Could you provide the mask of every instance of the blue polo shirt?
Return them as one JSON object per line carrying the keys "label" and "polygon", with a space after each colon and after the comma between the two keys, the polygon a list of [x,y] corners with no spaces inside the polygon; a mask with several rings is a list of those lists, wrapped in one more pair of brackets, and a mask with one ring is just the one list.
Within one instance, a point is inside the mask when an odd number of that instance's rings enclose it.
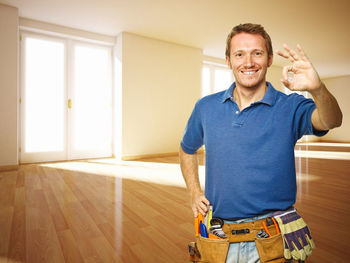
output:
{"label": "blue polo shirt", "polygon": [[234,220],[256,216],[272,211],[287,209],[295,203],[296,197],[296,178],[294,154],[294,146],[298,139],[307,134],[312,134],[320,136],[325,135],[327,131],[320,132],[313,129],[311,121],[311,115],[316,106],[313,101],[295,93],[287,95],[274,89],[267,81],[268,87],[263,99],[240,111],[233,98],[234,82],[228,90],[204,97],[197,102],[186,126],[181,144],[182,149],[189,154],[194,154],[204,143],[206,154],[206,166],[205,195],[213,206],[213,216],[229,220]]}

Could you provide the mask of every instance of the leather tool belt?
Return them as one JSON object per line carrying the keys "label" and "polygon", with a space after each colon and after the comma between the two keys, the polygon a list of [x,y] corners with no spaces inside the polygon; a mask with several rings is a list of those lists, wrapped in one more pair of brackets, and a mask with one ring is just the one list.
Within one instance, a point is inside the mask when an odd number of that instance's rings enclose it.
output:
{"label": "leather tool belt", "polygon": [[[273,220],[270,218],[264,218],[256,221],[241,223],[226,223],[221,227],[227,237],[226,239],[211,239],[198,236],[196,242],[200,255],[200,260],[193,260],[190,262],[222,263],[226,262],[227,253],[229,248],[229,243],[244,242],[255,241],[261,263],[279,263],[286,262],[283,251],[284,251],[282,236],[279,232],[278,224],[267,224],[268,220]],[[259,233],[264,230],[269,233],[269,237],[259,238]]]}

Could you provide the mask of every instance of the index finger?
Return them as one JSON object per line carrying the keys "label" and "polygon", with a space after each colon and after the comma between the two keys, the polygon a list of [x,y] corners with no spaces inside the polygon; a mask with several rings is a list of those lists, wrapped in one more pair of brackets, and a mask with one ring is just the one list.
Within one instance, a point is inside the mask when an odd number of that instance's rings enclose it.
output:
{"label": "index finger", "polygon": [[294,59],[291,55],[285,53],[279,50],[276,50],[276,53],[281,56],[289,60],[290,60],[293,64],[295,60]]}
{"label": "index finger", "polygon": [[202,197],[201,195],[201,201],[208,206],[210,205],[210,203],[208,199],[203,195]]}

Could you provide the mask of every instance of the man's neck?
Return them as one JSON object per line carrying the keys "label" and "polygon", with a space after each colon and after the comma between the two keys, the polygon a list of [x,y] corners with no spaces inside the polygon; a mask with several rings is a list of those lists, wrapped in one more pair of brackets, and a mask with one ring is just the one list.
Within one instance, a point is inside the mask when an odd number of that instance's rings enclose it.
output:
{"label": "man's neck", "polygon": [[263,98],[265,94],[267,89],[267,85],[265,81],[264,80],[263,85],[259,85],[259,87],[254,88],[256,87],[247,88],[239,86],[236,86],[233,92],[234,99],[238,106],[240,110],[241,111],[246,108],[250,106],[253,103],[259,101]]}

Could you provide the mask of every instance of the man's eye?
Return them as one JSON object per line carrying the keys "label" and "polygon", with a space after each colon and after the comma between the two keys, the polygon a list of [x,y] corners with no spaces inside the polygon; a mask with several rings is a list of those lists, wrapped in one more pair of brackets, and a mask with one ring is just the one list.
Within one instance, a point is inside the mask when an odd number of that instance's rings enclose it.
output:
{"label": "man's eye", "polygon": [[256,56],[261,56],[262,54],[262,52],[258,51],[256,52],[255,53]]}
{"label": "man's eye", "polygon": [[241,53],[236,53],[236,55],[234,56],[238,57],[242,57],[244,55]]}

